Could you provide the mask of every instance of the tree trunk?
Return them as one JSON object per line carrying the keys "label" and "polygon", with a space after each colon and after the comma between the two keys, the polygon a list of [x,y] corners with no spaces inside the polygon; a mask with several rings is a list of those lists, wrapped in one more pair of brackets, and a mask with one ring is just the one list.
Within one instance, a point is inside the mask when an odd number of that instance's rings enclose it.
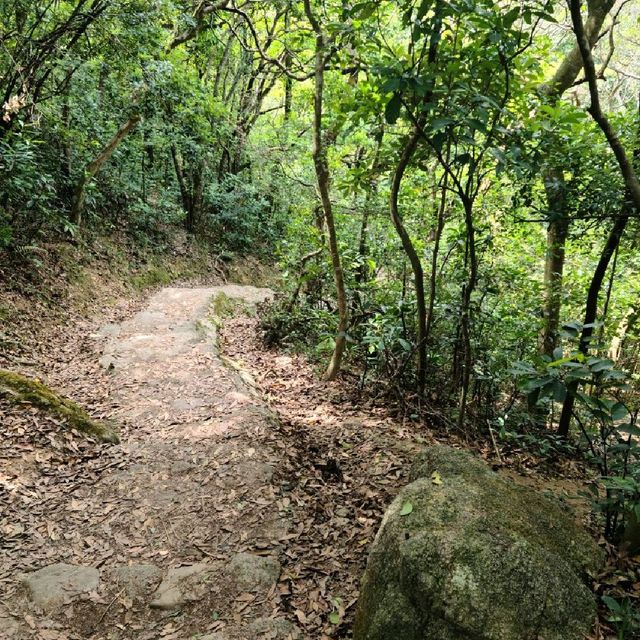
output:
{"label": "tree trunk", "polygon": [[472,297],[476,287],[478,278],[478,262],[475,244],[475,229],[473,217],[473,202],[467,199],[463,203],[465,214],[465,224],[467,235],[467,243],[469,262],[469,276],[463,291],[460,327],[460,332],[464,351],[462,377],[457,424],[458,428],[462,429],[464,425],[471,378],[471,372],[473,360],[471,342],[471,320],[470,316]]}
{"label": "tree trunk", "polygon": [[[583,62],[579,46],[576,44],[565,57],[550,80],[539,87],[539,92],[547,98],[553,101],[558,99],[572,86],[583,67]],[[597,42],[605,19],[615,4],[615,0],[588,0],[588,17],[584,27],[590,49],[594,47]]]}
{"label": "tree trunk", "polygon": [[61,172],[65,179],[65,193],[69,188],[71,178],[73,153],[69,133],[71,122],[70,93],[70,82],[62,96],[62,101],[61,118],[64,126],[62,155]]}
{"label": "tree trunk", "polygon": [[405,227],[400,214],[398,204],[400,187],[406,170],[416,149],[422,133],[416,127],[403,148],[393,176],[390,197],[390,211],[393,224],[412,268],[417,307],[416,315],[417,327],[417,354],[418,358],[417,375],[418,389],[421,394],[425,388],[427,363],[427,347],[426,343],[427,327],[427,314],[425,298],[424,270],[419,256]]}
{"label": "tree trunk", "polygon": [[191,197],[190,191],[188,187],[184,173],[184,163],[183,158],[175,144],[171,146],[171,152],[174,168],[180,191],[183,208],[185,212],[185,226],[188,226],[188,222],[186,221],[192,208]]}
{"label": "tree trunk", "polygon": [[379,168],[379,159],[380,151],[384,134],[383,130],[377,142],[373,158],[370,169],[370,173],[366,188],[365,198],[358,245],[358,253],[361,262],[355,274],[355,281],[358,287],[363,284],[368,280],[368,267],[366,263],[366,259],[369,254],[368,238],[367,238],[369,226],[370,209],[373,198],[377,193],[377,179]]}
{"label": "tree trunk", "polygon": [[138,114],[130,117],[128,121],[122,125],[116,133],[94,160],[87,165],[80,180],[75,189],[70,218],[73,223],[79,226],[81,223],[82,210],[85,196],[85,189],[87,185],[95,176],[104,164],[111,156],[117,147],[134,127],[140,122],[141,118]]}
{"label": "tree trunk", "polygon": [[309,0],[304,0],[305,13],[311,24],[316,36],[315,47],[315,75],[313,149],[313,157],[318,189],[323,209],[328,234],[329,246],[334,274],[338,311],[338,326],[334,350],[329,364],[324,376],[324,380],[329,381],[334,380],[339,372],[346,347],[346,343],[348,324],[348,306],[342,266],[339,251],[331,198],[330,193],[330,177],[326,152],[323,142],[323,131],[322,127],[323,111],[324,78],[325,56],[325,39],[320,25],[313,13]]}
{"label": "tree trunk", "polygon": [[[289,75],[285,75],[284,82],[284,88],[285,92],[284,101],[284,120],[288,121],[290,118],[292,110],[293,96],[293,80]],[[285,17],[285,33],[289,33],[291,20],[291,7],[288,7]],[[285,53],[283,63],[286,69],[290,69],[291,63],[292,62],[290,53],[287,48]]]}
{"label": "tree trunk", "polygon": [[[616,220],[608,238],[593,276],[587,297],[585,320],[579,344],[579,351],[587,356],[593,331],[593,324],[597,317],[598,298],[609,263],[617,248],[632,211],[640,212],[640,185],[632,163],[615,131],[601,108],[594,61],[591,52],[591,46],[588,34],[582,21],[580,0],[570,0],[570,9],[573,27],[583,64],[585,75],[588,83],[591,102],[588,111],[603,133],[618,163],[626,189],[627,202],[623,211]],[[568,434],[579,383],[572,383],[567,389],[567,394],[562,410],[557,433],[565,438]]]}
{"label": "tree trunk", "polygon": [[359,235],[358,252],[360,263],[356,271],[355,278],[356,285],[359,287],[368,280],[368,268],[366,263],[366,259],[369,253],[369,250],[367,237],[368,233],[371,195],[371,191],[368,191],[365,199]]}
{"label": "tree trunk", "polygon": [[188,216],[187,225],[187,231],[191,233],[195,232],[201,220],[202,214],[204,195],[204,178],[207,163],[205,159],[200,159],[195,166],[193,173],[193,182],[191,202],[191,208]]}
{"label": "tree trunk", "polygon": [[433,320],[438,278],[438,261],[440,245],[445,223],[448,186],[448,174],[445,172],[444,181],[441,191],[441,198],[438,209],[436,226],[434,230],[433,237],[434,244],[432,254],[432,258],[429,288],[429,298],[425,331],[425,345],[428,346]]}
{"label": "tree trunk", "polygon": [[200,218],[203,204],[204,186],[204,174],[206,167],[206,161],[203,159],[199,160],[189,172],[189,180],[185,174],[184,160],[176,145],[171,145],[171,152],[174,168],[180,191],[185,217],[184,226],[186,231],[190,233],[194,232]]}
{"label": "tree trunk", "polygon": [[[579,350],[584,356],[588,355],[591,340],[594,330],[594,324],[597,318],[599,296],[605,276],[611,260],[620,242],[630,216],[630,212],[627,208],[615,221],[605,245],[602,250],[600,258],[595,270],[588,290],[585,311],[584,322],[579,344]],[[558,426],[558,436],[567,437],[575,403],[575,397],[579,386],[577,382],[570,384],[567,388],[567,394],[564,401]]]}
{"label": "tree trunk", "polygon": [[569,230],[569,220],[566,209],[566,185],[562,169],[550,169],[545,176],[545,188],[549,211],[549,222],[547,232],[547,251],[545,261],[544,284],[544,300],[543,313],[544,323],[540,338],[540,352],[552,359],[554,350],[558,345],[558,336],[563,293],[563,276],[565,260],[566,242]]}
{"label": "tree trunk", "polygon": [[[417,306],[416,316],[417,324],[417,354],[418,358],[417,379],[419,394],[423,393],[426,380],[427,358],[427,313],[425,301],[424,271],[421,261],[399,214],[398,201],[401,184],[406,170],[417,148],[420,139],[423,135],[423,122],[419,120],[415,122],[413,130],[402,151],[392,181],[390,199],[390,209],[392,221],[401,241],[403,248],[409,259],[413,272]],[[429,65],[435,64],[441,36],[442,24],[441,12],[442,4],[441,0],[435,3],[434,16],[427,57]],[[422,99],[423,105],[428,104],[433,98],[433,91],[429,90]]]}
{"label": "tree trunk", "polygon": [[622,357],[624,345],[627,337],[634,327],[640,318],[640,301],[629,308],[620,322],[615,335],[611,342],[608,354],[609,359],[617,363]]}
{"label": "tree trunk", "polygon": [[[563,280],[566,241],[568,236],[570,222],[566,208],[566,187],[562,167],[551,167],[545,172],[544,179],[549,215],[544,277],[544,297],[543,312],[544,324],[540,337],[540,353],[553,358],[553,352],[558,344],[558,334],[562,304]],[[557,100],[572,86],[582,68],[582,60],[579,48],[576,44],[565,57],[550,80],[539,87],[540,94],[547,100],[552,102]],[[585,27],[590,48],[595,46],[605,19],[614,4],[614,0],[589,0],[589,16]]]}

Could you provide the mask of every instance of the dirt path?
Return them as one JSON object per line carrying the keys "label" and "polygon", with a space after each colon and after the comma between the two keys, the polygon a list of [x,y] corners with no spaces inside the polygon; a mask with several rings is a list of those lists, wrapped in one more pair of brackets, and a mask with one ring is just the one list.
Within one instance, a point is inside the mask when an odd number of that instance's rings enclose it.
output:
{"label": "dirt path", "polygon": [[276,615],[280,558],[289,527],[286,515],[279,513],[273,482],[275,452],[256,444],[276,420],[255,392],[247,375],[225,364],[216,347],[216,325],[208,317],[210,302],[221,293],[251,306],[270,296],[269,290],[231,285],[204,289],[165,288],[151,298],[146,308],[124,323],[104,325],[94,339],[103,352],[100,362],[110,373],[109,417],[124,425],[122,444],[101,452],[100,467],[88,467],[86,476],[64,487],[47,506],[37,502],[39,516],[32,532],[27,528],[10,556],[13,566],[25,572],[4,581],[5,597],[0,613],[0,637],[56,639],[197,638],[211,640],[296,637],[295,627]]}

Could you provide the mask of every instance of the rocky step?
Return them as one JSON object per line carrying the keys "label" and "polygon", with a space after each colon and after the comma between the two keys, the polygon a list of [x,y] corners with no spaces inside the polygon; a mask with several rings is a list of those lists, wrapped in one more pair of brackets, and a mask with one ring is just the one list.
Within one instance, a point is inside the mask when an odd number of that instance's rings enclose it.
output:
{"label": "rocky step", "polygon": [[[236,593],[248,592],[265,595],[276,585],[281,571],[280,563],[274,556],[262,556],[249,553],[237,553],[227,562],[201,563],[163,569],[151,564],[131,564],[99,569],[91,567],[59,563],[47,566],[32,572],[22,574],[20,578],[28,608],[52,618],[63,616],[70,606],[100,592],[125,594],[129,599],[146,602],[150,609],[162,612],[178,611],[184,607],[202,600],[216,583],[225,583]],[[197,636],[199,640],[231,640],[235,638],[267,638],[271,640],[292,640],[300,637],[298,629],[286,619],[261,617],[251,622],[241,630],[224,630]],[[21,639],[20,629],[21,621],[11,617],[8,613],[0,611],[0,621],[5,628],[13,630],[12,637]]]}

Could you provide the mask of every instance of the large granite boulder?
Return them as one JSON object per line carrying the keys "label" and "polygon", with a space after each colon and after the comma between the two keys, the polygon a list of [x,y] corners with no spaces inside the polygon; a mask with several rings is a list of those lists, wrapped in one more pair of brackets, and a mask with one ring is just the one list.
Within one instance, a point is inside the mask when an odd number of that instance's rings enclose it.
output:
{"label": "large granite boulder", "polygon": [[589,575],[597,571],[603,560],[599,549],[590,536],[582,530],[560,502],[498,476],[478,457],[439,445],[426,450],[413,467],[411,481],[389,507],[373,545],[362,585],[354,633],[355,640],[583,640],[595,619],[595,600],[587,585]]}

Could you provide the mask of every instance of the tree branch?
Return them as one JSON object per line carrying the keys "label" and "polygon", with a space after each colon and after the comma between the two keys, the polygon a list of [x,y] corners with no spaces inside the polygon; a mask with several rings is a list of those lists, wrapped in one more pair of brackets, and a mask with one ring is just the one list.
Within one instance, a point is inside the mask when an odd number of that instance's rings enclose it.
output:
{"label": "tree branch", "polygon": [[603,132],[615,156],[621,171],[625,184],[636,210],[640,210],[640,184],[634,170],[632,163],[627,155],[623,145],[608,119],[602,110],[597,82],[597,75],[589,41],[582,19],[581,10],[581,0],[569,0],[569,4],[574,31],[583,63],[585,75],[588,82],[591,104],[587,111]]}

